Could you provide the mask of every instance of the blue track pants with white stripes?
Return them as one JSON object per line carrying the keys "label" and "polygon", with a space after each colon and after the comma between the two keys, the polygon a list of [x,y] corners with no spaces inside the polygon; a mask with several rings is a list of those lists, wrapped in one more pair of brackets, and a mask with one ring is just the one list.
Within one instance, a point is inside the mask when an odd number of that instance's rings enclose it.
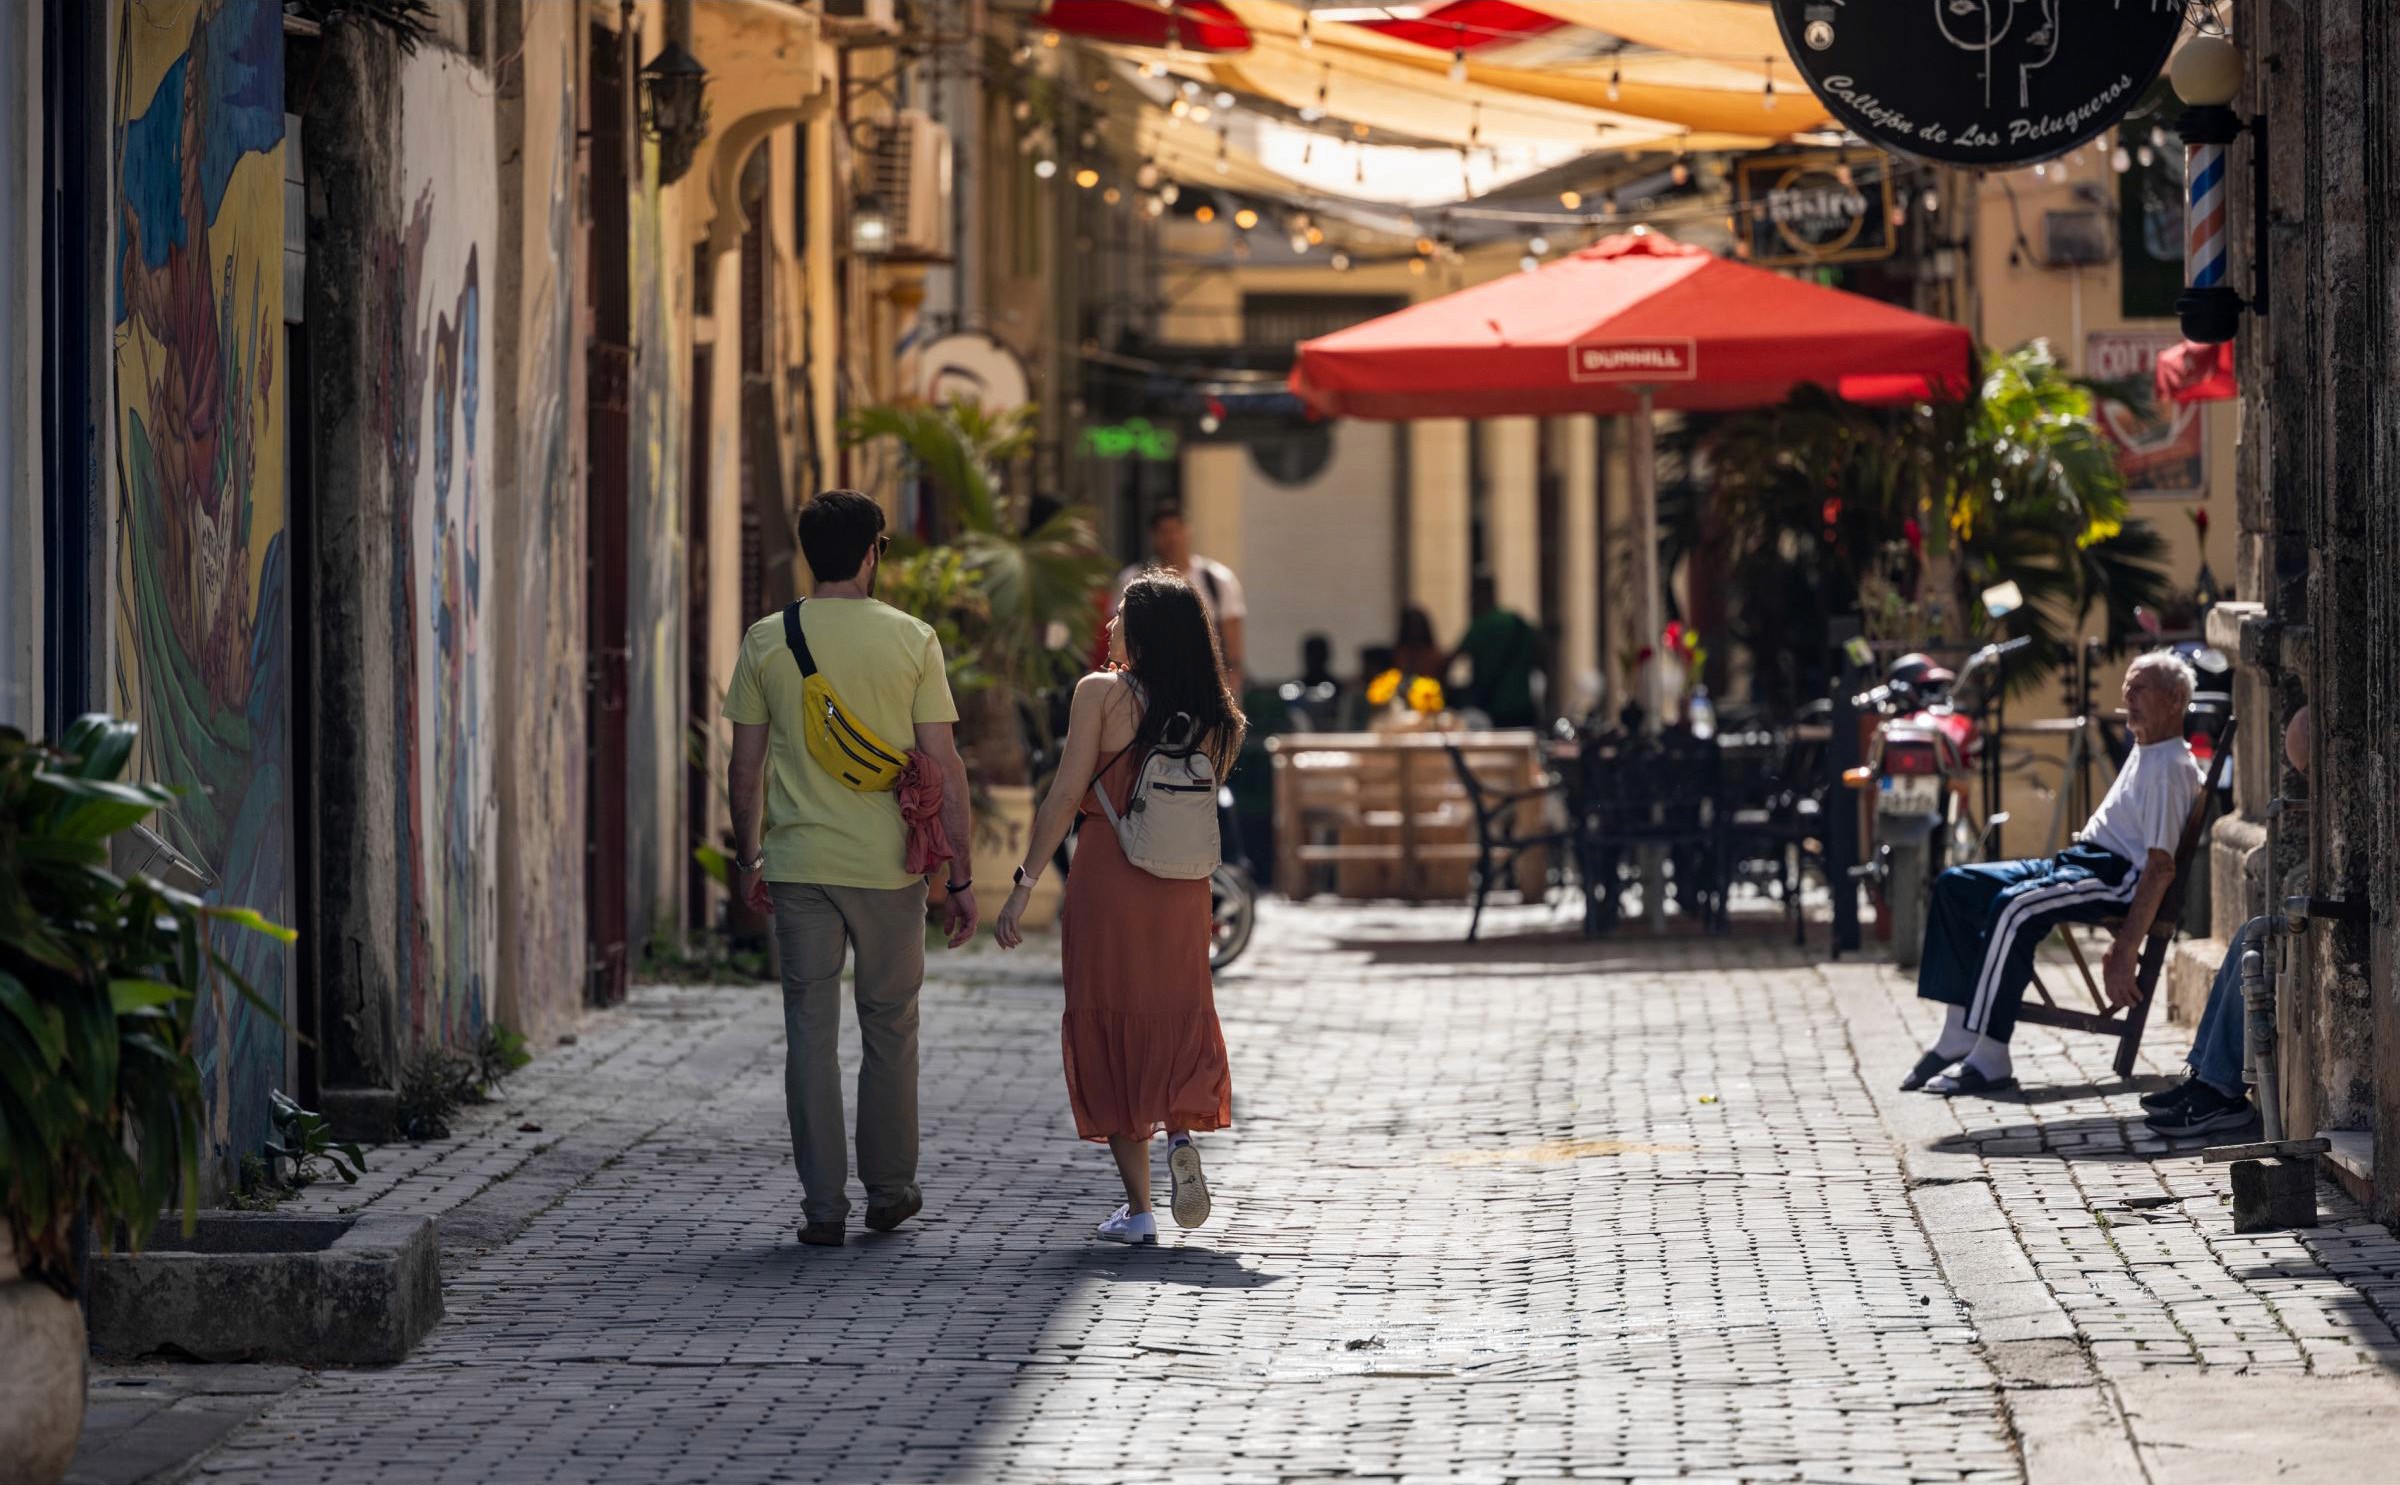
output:
{"label": "blue track pants with white stripes", "polygon": [[1964,1008],[1968,1030],[2003,1041],[2011,1037],[2023,996],[2031,980],[2035,950],[2056,924],[2097,922],[2122,916],[2134,896],[2140,873],[2123,857],[2094,845],[2079,842],[2054,857],[1959,866],[1944,871],[1934,884],[1918,979],[1919,997]]}

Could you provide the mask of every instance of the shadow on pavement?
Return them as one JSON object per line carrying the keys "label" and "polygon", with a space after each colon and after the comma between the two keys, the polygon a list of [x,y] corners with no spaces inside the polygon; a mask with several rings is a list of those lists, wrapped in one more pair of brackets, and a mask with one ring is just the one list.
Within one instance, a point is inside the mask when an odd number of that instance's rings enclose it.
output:
{"label": "shadow on pavement", "polygon": [[1247,1267],[1244,1254],[1197,1246],[1181,1246],[1164,1241],[1157,1247],[1133,1247],[1097,1244],[1060,1250],[1035,1264],[1036,1272],[1056,1275],[1063,1279],[1121,1284],[1138,1283],[1243,1290],[1261,1288],[1278,1282],[1283,1276]]}
{"label": "shadow on pavement", "polygon": [[[2106,1161],[2152,1161],[2164,1158],[2193,1156],[2207,1146],[2238,1142],[2252,1136],[2256,1123],[2171,1141],[2149,1130],[2136,1112],[2121,1115],[2090,1116],[2033,1124],[2014,1124],[1968,1130],[1932,1143],[1935,1150],[1974,1153],[1988,1159],[2031,1158]],[[2011,1096],[1984,1101],[1998,1108],[2019,1100]]]}

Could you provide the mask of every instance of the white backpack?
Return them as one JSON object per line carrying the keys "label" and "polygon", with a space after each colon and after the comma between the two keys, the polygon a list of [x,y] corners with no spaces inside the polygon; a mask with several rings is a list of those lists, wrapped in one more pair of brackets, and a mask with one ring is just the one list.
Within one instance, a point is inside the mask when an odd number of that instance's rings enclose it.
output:
{"label": "white backpack", "polygon": [[1158,744],[1140,759],[1126,812],[1120,817],[1104,784],[1097,790],[1100,806],[1116,833],[1127,861],[1148,873],[1170,881],[1208,878],[1221,862],[1217,806],[1219,785],[1213,760],[1196,745],[1194,719],[1180,711],[1169,719]]}

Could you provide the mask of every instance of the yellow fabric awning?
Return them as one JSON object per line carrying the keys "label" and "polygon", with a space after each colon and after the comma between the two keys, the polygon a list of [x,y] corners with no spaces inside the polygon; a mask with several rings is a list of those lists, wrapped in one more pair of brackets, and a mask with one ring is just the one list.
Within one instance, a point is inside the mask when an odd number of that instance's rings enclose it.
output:
{"label": "yellow fabric awning", "polygon": [[[1769,34],[1773,17],[1761,8],[1712,0],[1610,0],[1588,8],[1650,15],[1687,9],[1741,12],[1744,20],[1722,31],[1698,28],[1716,41],[1706,57],[1638,53],[1607,61],[1556,68],[1513,67],[1480,61],[1470,52],[1465,84],[1449,81],[1450,58],[1432,49],[1360,26],[1319,20],[1311,23],[1312,51],[1299,48],[1301,11],[1282,0],[1224,0],[1253,35],[1253,52],[1217,59],[1219,67],[1278,76],[1294,58],[1317,67],[1304,99],[1269,94],[1294,107],[1311,101],[1326,64],[1333,66],[1337,91],[1349,77],[1391,83],[1403,68],[1418,75],[1410,90],[1432,97],[1483,98],[1489,113],[1505,93],[1579,106],[1643,137],[1654,123],[1672,134],[1723,135],[1723,140],[1691,141],[1697,148],[1755,148],[1827,123],[1829,116],[1776,50],[1777,108],[1765,109],[1766,53],[1754,63],[1738,59],[1756,42],[1750,17],[1765,17]],[[1364,118],[1370,125],[1425,131],[1416,125]],[[1630,138],[1593,145],[1597,149],[1639,147]],[[1249,64],[1264,52],[1275,60],[1254,70]],[[1342,104],[1332,110],[1346,118],[1363,117]],[[1658,35],[1680,36],[1676,25],[1662,25]],[[1618,97],[1608,97],[1613,75]]]}
{"label": "yellow fabric awning", "polygon": [[1526,8],[1639,45],[1686,56],[1738,63],[1770,57],[1776,58],[1778,83],[1804,87],[1791,63],[1772,10],[1766,5],[1727,0],[1542,0],[1514,0]]}

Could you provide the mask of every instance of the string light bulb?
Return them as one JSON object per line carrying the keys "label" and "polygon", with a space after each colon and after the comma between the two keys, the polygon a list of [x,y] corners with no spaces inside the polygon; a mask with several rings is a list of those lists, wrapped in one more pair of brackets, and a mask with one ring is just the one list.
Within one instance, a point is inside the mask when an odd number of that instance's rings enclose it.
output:
{"label": "string light bulb", "polygon": [[1136,171],[1135,184],[1143,190],[1154,190],[1159,184],[1160,172],[1153,158],[1146,157]]}
{"label": "string light bulb", "polygon": [[1175,182],[1169,181],[1159,186],[1158,195],[1161,202],[1169,206],[1176,204],[1180,195],[1180,186]]}
{"label": "string light bulb", "polygon": [[1229,129],[1221,128],[1219,132],[1219,142],[1215,165],[1216,172],[1222,175],[1228,173],[1230,168],[1229,153]]}
{"label": "string light bulb", "polygon": [[1259,220],[1258,214],[1251,208],[1245,207],[1237,210],[1233,219],[1235,226],[1245,232],[1255,228]]}
{"label": "string light bulb", "polygon": [[1219,90],[1214,95],[1214,104],[1221,110],[1231,110],[1235,105],[1237,101],[1234,94],[1226,90]]}
{"label": "string light bulb", "polygon": [[1348,272],[1352,266],[1352,259],[1349,252],[1337,249],[1330,257],[1330,263],[1333,269],[1338,272]]}
{"label": "string light bulb", "polygon": [[1195,209],[1194,219],[1201,224],[1205,225],[1215,221],[1216,213],[1212,205],[1203,203]]}
{"label": "string light bulb", "polygon": [[1168,20],[1168,31],[1166,41],[1166,49],[1169,55],[1180,57],[1184,51],[1180,31],[1180,19],[1170,5]]}
{"label": "string light bulb", "polygon": [[1040,179],[1047,180],[1052,178],[1056,175],[1058,168],[1057,163],[1051,159],[1046,157],[1036,161],[1033,167],[1034,174]]}
{"label": "string light bulb", "polygon": [[2112,153],[2111,161],[2114,171],[2119,174],[2127,173],[2132,165],[2132,154],[2123,144],[2119,144]]}
{"label": "string light bulb", "polygon": [[1100,177],[1096,169],[1087,166],[1078,169],[1073,177],[1079,188],[1088,190],[1098,185]]}
{"label": "string light bulb", "polygon": [[1427,271],[1427,260],[1424,256],[1411,257],[1409,265],[1409,270],[1412,276],[1423,277]]}
{"label": "string light bulb", "polygon": [[1579,192],[1571,188],[1562,191],[1559,196],[1561,207],[1570,212],[1580,209],[1583,199]]}
{"label": "string light bulb", "polygon": [[1691,168],[1689,164],[1688,153],[1688,131],[1679,142],[1671,170],[1671,178],[1677,186],[1687,185],[1691,179]]}
{"label": "string light bulb", "polygon": [[1456,25],[1456,39],[1448,72],[1449,81],[1453,83],[1462,83],[1466,81],[1467,75],[1464,23]]}
{"label": "string light bulb", "polygon": [[1924,211],[1930,214],[1938,213],[1941,205],[1939,192],[1936,188],[1928,187],[1922,192],[1920,203]]}
{"label": "string light bulb", "polygon": [[1777,97],[1773,74],[1773,57],[1765,58],[1766,72],[1762,100],[1762,108],[1767,111],[1773,111],[1777,105]]}
{"label": "string light bulb", "polygon": [[1619,101],[1621,94],[1621,63],[1612,60],[1612,69],[1607,85],[1606,94],[1608,101],[1613,103]]}
{"label": "string light bulb", "polygon": [[1546,237],[1537,235],[1530,239],[1527,245],[1528,251],[1535,256],[1546,256],[1551,249],[1551,245]]}
{"label": "string light bulb", "polygon": [[1061,43],[1061,34],[1054,30],[1047,30],[1042,33],[1041,40],[1042,46],[1049,49],[1056,49]]}
{"label": "string light bulb", "polygon": [[1311,17],[1305,11],[1301,18],[1298,46],[1303,52],[1313,50],[1314,42]]}
{"label": "string light bulb", "polygon": [[1119,187],[1113,185],[1108,187],[1103,191],[1102,196],[1104,203],[1112,207],[1121,203],[1122,193]]}

